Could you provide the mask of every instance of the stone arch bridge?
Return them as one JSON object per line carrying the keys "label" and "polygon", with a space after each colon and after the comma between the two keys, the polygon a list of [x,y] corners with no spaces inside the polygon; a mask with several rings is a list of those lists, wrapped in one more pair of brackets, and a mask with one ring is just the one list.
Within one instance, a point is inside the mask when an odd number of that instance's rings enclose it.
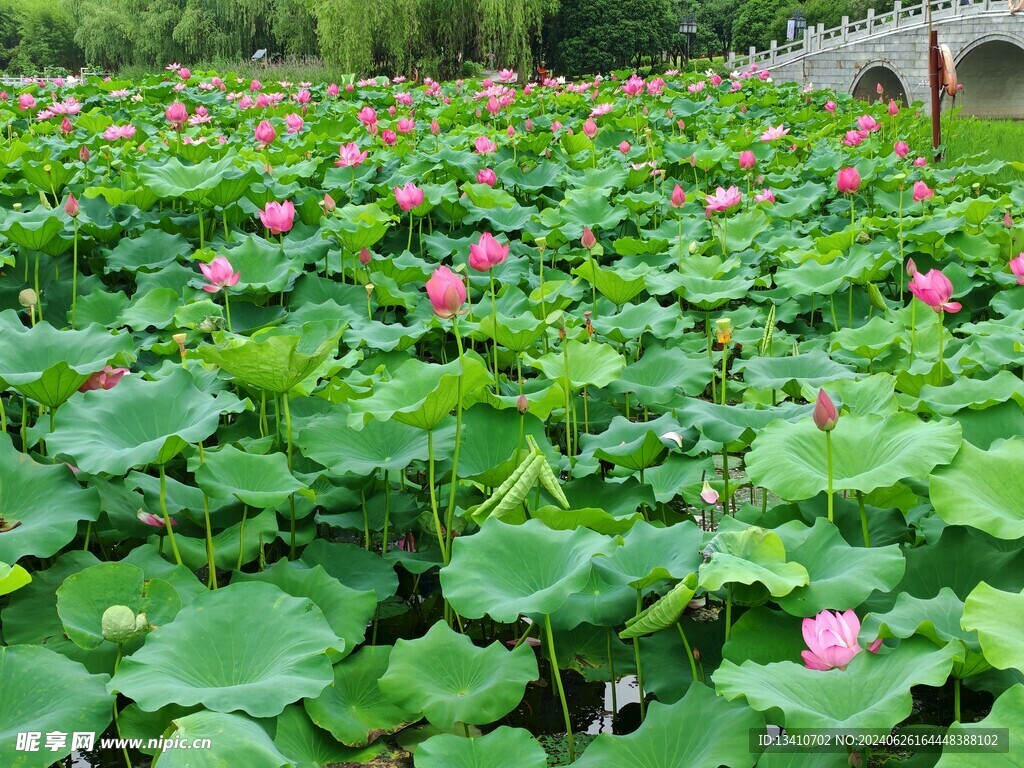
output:
{"label": "stone arch bridge", "polygon": [[[940,42],[951,49],[963,89],[956,101],[962,114],[996,118],[1024,118],[1024,12],[1011,16],[1003,0],[929,0],[919,4],[906,6],[896,0],[894,10],[881,15],[868,10],[867,18],[851,22],[847,16],[838,28],[808,27],[803,38],[780,47],[774,40],[769,50],[750,50],[749,55],[730,55],[730,68],[742,68],[751,64],[770,69],[775,82],[813,83],[817,87],[830,87],[867,100],[874,98],[877,84],[881,84],[887,96],[924,102],[924,111],[930,112],[928,65],[928,40],[929,16]],[[951,101],[944,96],[944,109]]]}

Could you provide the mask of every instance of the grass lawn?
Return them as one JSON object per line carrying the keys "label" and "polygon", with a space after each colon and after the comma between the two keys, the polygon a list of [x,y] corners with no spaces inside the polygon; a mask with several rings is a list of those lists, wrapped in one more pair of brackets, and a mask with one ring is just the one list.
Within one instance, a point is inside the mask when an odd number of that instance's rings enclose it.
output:
{"label": "grass lawn", "polygon": [[[943,122],[944,140],[947,147],[946,159],[953,161],[987,153],[991,157],[995,159],[1024,163],[1024,121],[1002,120],[984,120],[976,118],[961,118]],[[1007,168],[998,177],[999,181],[1007,181],[1020,180],[1024,174],[1011,168]]]}

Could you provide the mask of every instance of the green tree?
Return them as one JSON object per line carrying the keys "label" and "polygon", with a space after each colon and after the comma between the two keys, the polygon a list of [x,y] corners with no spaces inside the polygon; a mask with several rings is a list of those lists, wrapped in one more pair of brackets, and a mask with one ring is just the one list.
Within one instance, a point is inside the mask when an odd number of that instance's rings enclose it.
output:
{"label": "green tree", "polygon": [[761,49],[769,46],[773,35],[777,35],[777,21],[791,7],[790,0],[747,0],[739,9],[733,21],[733,36],[732,47],[739,52],[745,51],[751,46]]}

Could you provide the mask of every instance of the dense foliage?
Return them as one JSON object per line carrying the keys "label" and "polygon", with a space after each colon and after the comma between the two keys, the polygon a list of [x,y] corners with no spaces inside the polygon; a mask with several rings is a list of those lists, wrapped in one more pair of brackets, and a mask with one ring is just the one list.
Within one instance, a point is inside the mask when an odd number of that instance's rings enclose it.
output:
{"label": "dense foliage", "polygon": [[[765,752],[748,738],[767,724],[972,737],[980,726],[1018,728],[1024,717],[1024,510],[1018,469],[1024,453],[1022,188],[997,180],[1007,164],[980,158],[936,168],[914,109],[772,84],[767,72],[601,81],[515,88],[513,71],[500,82],[301,84],[247,82],[179,69],[146,80],[34,85],[0,100],[0,604],[0,765],[41,768],[72,753],[71,741],[29,751],[25,734],[78,733],[212,740],[209,750],[167,749],[156,766],[353,766],[415,748],[415,768],[535,768],[574,761],[585,768],[842,766],[867,763],[867,750]],[[1019,766],[1024,748],[1016,737],[1005,752],[977,754],[874,750],[891,765]],[[604,683],[620,680],[612,709],[604,712]]]}

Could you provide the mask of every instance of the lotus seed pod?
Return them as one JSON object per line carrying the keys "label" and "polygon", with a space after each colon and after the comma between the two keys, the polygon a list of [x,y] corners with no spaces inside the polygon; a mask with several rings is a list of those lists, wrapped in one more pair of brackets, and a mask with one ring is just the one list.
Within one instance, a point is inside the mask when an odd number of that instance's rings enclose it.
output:
{"label": "lotus seed pod", "polygon": [[136,615],[129,607],[122,605],[113,605],[104,611],[101,622],[101,631],[104,639],[117,644],[124,644],[136,634]]}
{"label": "lotus seed pod", "polygon": [[698,249],[698,245],[695,240],[690,242],[689,249],[689,253],[692,255],[697,253]]}
{"label": "lotus seed pod", "polygon": [[27,308],[35,306],[38,302],[38,297],[36,293],[33,289],[23,289],[18,296],[19,302],[21,306]]}

